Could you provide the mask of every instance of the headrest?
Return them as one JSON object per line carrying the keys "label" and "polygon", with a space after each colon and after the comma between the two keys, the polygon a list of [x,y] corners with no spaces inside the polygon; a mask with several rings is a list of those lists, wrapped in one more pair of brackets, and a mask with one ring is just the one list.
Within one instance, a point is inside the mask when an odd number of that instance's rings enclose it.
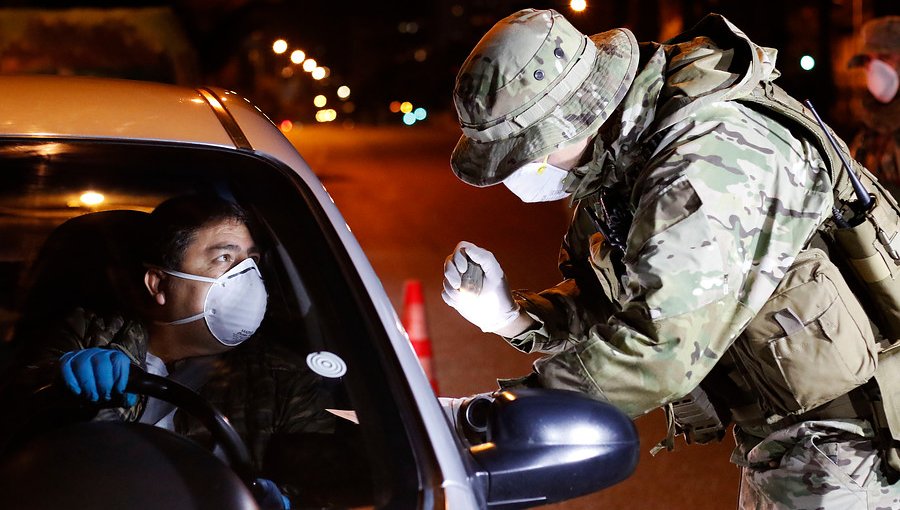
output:
{"label": "headrest", "polygon": [[143,257],[149,214],[131,210],[111,210],[87,214],[69,219],[54,230],[46,241],[23,283],[22,304],[23,319],[44,317],[53,320],[79,306],[99,312],[133,313],[143,297],[142,291]]}

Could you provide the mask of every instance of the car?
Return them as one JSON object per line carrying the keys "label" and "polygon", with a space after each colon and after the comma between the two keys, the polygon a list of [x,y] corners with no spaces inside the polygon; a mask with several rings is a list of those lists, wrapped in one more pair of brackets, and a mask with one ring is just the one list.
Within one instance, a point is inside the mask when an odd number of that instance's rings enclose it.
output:
{"label": "car", "polygon": [[[74,307],[126,307],[129,300],[128,275],[141,262],[134,248],[140,241],[139,216],[172,196],[209,192],[239,203],[250,213],[256,240],[264,251],[259,264],[270,296],[262,330],[267,341],[278,345],[292,370],[311,372],[336,424],[329,433],[275,433],[262,453],[248,449],[227,418],[231,409],[218,409],[179,384],[135,372],[128,389],[169,400],[201,420],[213,436],[206,448],[166,430],[143,424],[62,419],[58,408],[41,425],[0,444],[0,507],[55,508],[62,504],[94,508],[253,508],[246,484],[259,475],[290,489],[294,507],[435,508],[518,508],[565,500],[613,485],[633,473],[638,457],[638,438],[631,420],[610,405],[573,392],[544,389],[514,389],[468,399],[457,414],[437,400],[382,285],[325,188],[294,147],[261,111],[239,94],[213,87],[196,89],[147,82],[83,77],[0,76],[0,219],[4,241],[0,250],[0,370],[7,380],[36,332]],[[4,423],[20,421],[25,408],[5,409]],[[38,393],[29,396],[28,408],[44,405]]]}

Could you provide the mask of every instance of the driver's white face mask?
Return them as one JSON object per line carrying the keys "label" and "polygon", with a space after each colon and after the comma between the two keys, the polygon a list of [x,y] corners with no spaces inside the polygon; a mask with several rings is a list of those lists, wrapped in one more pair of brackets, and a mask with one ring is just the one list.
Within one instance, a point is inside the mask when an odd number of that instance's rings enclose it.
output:
{"label": "driver's white face mask", "polygon": [[890,103],[896,95],[900,86],[900,78],[897,71],[890,64],[878,59],[871,59],[868,64],[866,70],[866,83],[869,91],[875,99],[884,104]]}
{"label": "driver's white face mask", "polygon": [[211,283],[205,299],[204,311],[196,315],[163,324],[172,325],[184,324],[204,318],[211,333],[221,343],[230,347],[240,344],[252,335],[260,325],[265,314],[267,302],[267,293],[259,270],[253,259],[247,258],[216,279],[160,268],[163,272],[179,278]]}
{"label": "driver's white face mask", "polygon": [[565,170],[546,163],[549,156],[538,162],[531,162],[524,165],[505,178],[502,182],[507,188],[524,202],[530,203],[556,201],[569,196],[567,178],[570,173]]}

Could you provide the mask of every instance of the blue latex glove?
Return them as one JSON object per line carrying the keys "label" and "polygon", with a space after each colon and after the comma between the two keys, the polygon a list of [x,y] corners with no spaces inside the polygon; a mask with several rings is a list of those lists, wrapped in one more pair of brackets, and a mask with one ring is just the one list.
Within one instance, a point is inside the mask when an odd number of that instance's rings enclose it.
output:
{"label": "blue latex glove", "polygon": [[289,499],[283,495],[278,487],[273,481],[263,478],[256,478],[254,486],[254,495],[259,505],[262,510],[290,510],[291,506]]}
{"label": "blue latex glove", "polygon": [[137,395],[125,393],[131,363],[127,355],[117,350],[97,348],[88,348],[80,350],[67,352],[60,358],[61,364],[60,370],[63,380],[70,391],[76,395],[93,402],[107,401],[120,398],[124,395],[126,404],[129,408],[137,403]]}

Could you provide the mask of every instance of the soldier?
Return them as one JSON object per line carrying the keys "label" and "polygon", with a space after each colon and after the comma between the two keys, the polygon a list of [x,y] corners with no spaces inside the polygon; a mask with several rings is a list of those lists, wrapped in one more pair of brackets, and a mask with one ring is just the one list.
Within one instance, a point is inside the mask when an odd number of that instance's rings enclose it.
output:
{"label": "soldier", "polygon": [[[661,445],[671,449],[674,433],[698,444],[721,438],[732,421],[737,445],[732,458],[742,468],[741,509],[900,508],[900,486],[885,460],[896,452],[877,435],[882,427],[872,419],[876,399],[875,377],[882,337],[874,333],[867,315],[829,255],[811,242],[849,224],[870,225],[853,199],[852,183],[838,156],[842,141],[833,147],[809,111],[776,86],[775,50],[758,46],[722,16],[710,15],[689,31],[664,44],[638,43],[630,31],[621,28],[586,37],[555,11],[527,9],[499,21],[476,46],[459,71],[453,97],[463,134],[451,156],[452,171],[464,182],[481,187],[502,183],[526,203],[572,197],[575,213],[561,249],[560,268],[566,280],[544,292],[510,291],[499,263],[489,250],[461,241],[444,264],[444,300],[483,331],[496,333],[520,351],[546,353],[526,378],[500,381],[502,388],[525,386],[576,390],[610,402],[635,417],[662,406],[672,420],[671,434]],[[891,224],[888,239],[897,231],[897,206],[854,161]]]}
{"label": "soldier", "polygon": [[877,175],[879,179],[888,183],[895,195],[900,188],[900,101],[896,100],[900,81],[900,16],[888,16],[870,20],[861,28],[861,52],[853,57],[848,64],[852,68],[858,67],[865,69],[866,92],[854,106],[859,119],[863,122],[863,126],[853,139],[851,146],[854,157]]}

